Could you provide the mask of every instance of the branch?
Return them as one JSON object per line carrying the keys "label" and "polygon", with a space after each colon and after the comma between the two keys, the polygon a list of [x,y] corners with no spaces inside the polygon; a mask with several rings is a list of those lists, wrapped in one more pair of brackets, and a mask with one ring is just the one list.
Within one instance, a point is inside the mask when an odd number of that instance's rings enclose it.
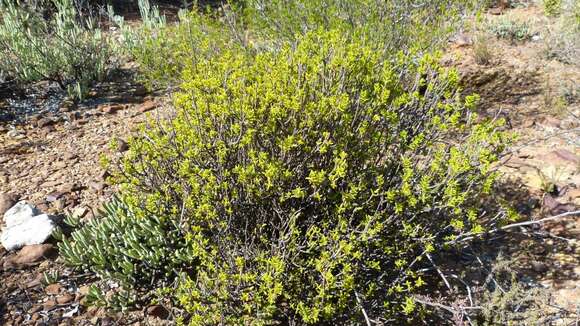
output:
{"label": "branch", "polygon": [[500,230],[504,230],[516,227],[524,226],[528,225],[539,224],[550,221],[555,220],[562,218],[576,215],[580,215],[580,210],[575,210],[577,211],[573,211],[564,213],[549,217],[544,218],[539,220],[522,222],[518,223],[511,224],[501,227]]}

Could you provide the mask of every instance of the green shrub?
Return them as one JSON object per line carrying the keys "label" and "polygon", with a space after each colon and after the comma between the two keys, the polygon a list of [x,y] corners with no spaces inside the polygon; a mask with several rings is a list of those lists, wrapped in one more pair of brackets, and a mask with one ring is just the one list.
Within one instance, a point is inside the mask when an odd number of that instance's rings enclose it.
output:
{"label": "green shrub", "polygon": [[[179,22],[175,24],[142,29],[139,33],[139,46],[135,46],[132,55],[139,64],[146,81],[152,87],[178,86],[182,80],[181,72],[194,66],[199,58],[217,55],[222,51],[234,47],[250,53],[273,50],[288,42],[294,42],[300,35],[320,28],[338,30],[355,38],[365,38],[383,45],[379,50],[387,56],[394,56],[398,51],[403,50],[408,53],[413,53],[436,49],[447,42],[449,36],[455,29],[464,16],[477,8],[478,1],[439,0],[426,2],[413,0],[409,1],[331,0],[278,0],[272,1],[247,0],[236,2],[232,1],[218,10],[194,8],[190,13],[180,12]],[[142,13],[144,17],[155,16]]]}
{"label": "green shrub", "polygon": [[46,80],[56,82],[63,90],[67,90],[69,94],[78,98],[82,98],[86,92],[89,85],[95,81],[103,79],[108,70],[113,52],[108,40],[94,24],[93,20],[80,18],[72,0],[55,0],[51,3],[57,8],[49,19],[45,19],[36,6],[31,6],[10,0],[0,0],[0,7],[1,14],[0,23],[0,71],[22,83]]}
{"label": "green shrub", "polygon": [[[227,28],[217,21],[194,10],[190,12],[179,11],[179,23],[167,26],[166,23],[146,25],[134,32],[134,43],[130,47],[130,53],[139,65],[144,82],[151,88],[162,88],[175,86],[180,84],[182,71],[195,65],[197,61],[218,54],[221,50],[233,41]],[[153,16],[153,21],[161,21],[159,14]],[[142,12],[147,12],[148,7],[143,6]]]}
{"label": "green shrub", "polygon": [[[85,225],[79,227],[74,220],[69,222],[70,226],[79,228],[71,234],[70,238],[63,237],[59,245],[60,254],[68,265],[93,272],[105,279],[118,282],[122,289],[118,294],[116,308],[124,308],[128,305],[137,301],[136,294],[146,295],[139,300],[150,299],[148,290],[166,288],[170,283],[181,271],[185,271],[195,265],[195,257],[190,253],[186,242],[181,241],[184,237],[175,221],[152,215],[148,215],[144,218],[136,218],[121,201],[115,199],[106,205],[100,214],[101,218],[92,219]],[[93,292],[99,304],[112,305],[95,288]],[[121,295],[125,295],[125,299],[121,301]]]}
{"label": "green shrub", "polygon": [[302,35],[310,31],[336,29],[348,34],[361,34],[384,45],[387,53],[393,53],[400,50],[433,50],[446,43],[450,34],[467,13],[472,13],[483,1],[464,0],[460,1],[452,0],[419,1],[415,0],[397,1],[353,0],[245,0],[242,14],[249,29],[261,39],[276,43],[282,40],[294,40],[297,35]]}
{"label": "green shrub", "polygon": [[[187,311],[191,324],[364,323],[363,312],[374,321],[385,322],[413,318],[417,311],[412,297],[426,284],[418,271],[425,266],[425,254],[441,248],[443,244],[465,233],[479,233],[496,220],[481,217],[497,215],[492,206],[482,204],[495,181],[491,167],[504,147],[504,138],[492,122],[475,123],[476,96],[461,98],[457,93],[458,74],[436,66],[436,58],[426,56],[414,64],[403,54],[394,62],[383,62],[381,53],[363,41],[351,41],[337,32],[309,33],[294,46],[285,46],[278,52],[266,52],[253,56],[231,50],[209,60],[199,60],[194,68],[184,71],[185,82],[175,97],[178,115],[130,141],[130,149],[116,178],[126,205],[119,227],[105,226],[119,214],[109,214],[103,222],[95,222],[66,244],[74,255],[67,255],[67,261],[99,271],[100,275],[143,285],[143,291],[155,291],[158,278],[169,284],[180,270],[174,300]],[[163,222],[170,227],[159,241],[149,240],[150,229]],[[102,242],[113,235],[104,255],[88,243],[96,236]],[[163,262],[149,263],[158,251]],[[139,256],[132,257],[131,246],[141,249]],[[128,242],[134,233],[137,242]],[[155,275],[170,272],[167,278]]]}
{"label": "green shrub", "polygon": [[532,36],[533,34],[528,23],[529,22],[515,20],[511,18],[507,17],[501,17],[488,23],[488,29],[490,33],[494,35],[498,38],[505,39],[512,43],[528,41]]}
{"label": "green shrub", "polygon": [[543,0],[544,12],[549,16],[555,16],[560,14],[562,6],[562,0]]}

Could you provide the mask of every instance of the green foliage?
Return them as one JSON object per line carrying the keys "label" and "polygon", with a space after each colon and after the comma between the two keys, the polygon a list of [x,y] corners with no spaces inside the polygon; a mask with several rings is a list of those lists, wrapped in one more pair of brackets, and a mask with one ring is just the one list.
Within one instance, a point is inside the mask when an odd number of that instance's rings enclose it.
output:
{"label": "green foliage", "polygon": [[[195,11],[188,12],[179,11],[179,23],[174,25],[156,24],[145,26],[136,32],[135,43],[131,46],[130,53],[139,65],[144,81],[152,88],[175,86],[181,84],[181,72],[188,67],[193,67],[198,60],[217,54],[227,44],[232,41],[226,28],[210,18]],[[157,22],[163,18],[156,18]]]}
{"label": "green foliage", "polygon": [[[230,3],[219,10],[193,8],[191,12],[179,12],[179,23],[172,25],[155,25],[154,29],[146,26],[133,33],[137,41],[130,52],[139,64],[146,81],[150,87],[169,87],[179,85],[183,80],[181,72],[194,67],[199,59],[218,55],[224,50],[234,48],[252,53],[276,49],[288,42],[295,42],[296,37],[321,28],[337,30],[356,39],[363,38],[382,45],[378,50],[387,56],[394,56],[398,52],[415,53],[436,49],[447,42],[449,36],[465,15],[477,9],[478,1],[437,0],[428,2],[413,0],[400,1],[342,0],[278,0],[272,1],[246,0]],[[157,17],[146,13],[156,8],[142,4],[142,17]]]}
{"label": "green foliage", "polygon": [[527,41],[531,38],[533,34],[528,23],[524,21],[520,21],[507,17],[502,17],[495,19],[488,23],[488,29],[490,33],[494,35],[498,38],[505,39],[513,43]]}
{"label": "green foliage", "polygon": [[294,40],[296,36],[320,29],[329,30],[339,30],[346,34],[351,34],[375,40],[384,46],[387,53],[393,53],[400,50],[411,52],[418,50],[436,49],[447,41],[450,34],[466,14],[475,10],[483,2],[469,0],[465,1],[447,0],[419,1],[415,0],[393,1],[359,0],[245,0],[243,8],[243,16],[248,27],[259,39],[276,43],[282,40]]}
{"label": "green foliage", "polygon": [[71,96],[78,98],[83,97],[91,83],[103,79],[109,68],[113,50],[108,40],[94,24],[93,20],[80,18],[72,0],[57,0],[51,1],[56,10],[49,19],[45,19],[42,12],[36,10],[37,6],[29,6],[18,1],[2,0],[0,4],[1,15],[0,22],[0,71],[22,83],[46,80],[56,82],[63,90],[67,90]]}
{"label": "green foliage", "polygon": [[[81,225],[72,218],[68,218],[68,223],[77,228],[69,238],[64,237],[59,244],[60,254],[68,265],[92,271],[106,279],[116,281],[124,290],[132,291],[130,295],[126,293],[120,293],[126,296],[121,306],[127,306],[131,301],[135,301],[135,294],[150,295],[149,289],[167,286],[180,271],[193,265],[195,259],[189,252],[185,242],[175,240],[184,238],[173,220],[169,220],[150,215],[145,218],[135,218],[123,203],[117,200],[113,201],[104,206],[104,211],[100,212],[103,218],[90,220],[86,225]],[[95,302],[106,303],[102,299],[99,291],[93,289]],[[122,297],[116,297],[117,302]]]}
{"label": "green foliage", "polygon": [[562,0],[543,0],[544,12],[549,16],[556,16],[560,14],[562,7]]}
{"label": "green foliage", "polygon": [[[189,266],[196,272],[180,274],[175,300],[189,313],[191,324],[363,323],[363,308],[370,318],[382,322],[412,318],[416,310],[412,296],[425,284],[419,272],[425,255],[464,233],[480,233],[493,222],[479,217],[496,215],[491,206],[482,207],[482,202],[492,188],[495,175],[491,168],[504,146],[504,136],[496,131],[497,123],[475,121],[476,96],[460,97],[457,93],[458,75],[438,66],[436,57],[425,55],[416,63],[402,53],[391,62],[384,62],[380,44],[372,45],[335,32],[310,32],[295,44],[253,55],[229,49],[210,59],[199,58],[194,66],[184,71],[182,88],[175,96],[176,118],[143,130],[145,136],[130,140],[130,149],[116,178],[127,206],[121,215],[122,227],[105,227],[105,222],[84,228],[84,237],[108,239],[106,261],[90,253],[99,250],[79,243],[83,237],[76,236],[77,253],[69,261],[99,269],[99,274],[148,285],[157,268],[174,276],[179,266]],[[150,265],[123,270],[123,260],[134,263],[157,249],[165,257],[164,264],[178,257],[176,265],[157,265],[147,275]],[[162,238],[178,248],[150,242],[149,230],[160,222],[175,227]],[[147,223],[138,239],[139,256],[131,259],[131,235],[141,223]],[[119,218],[110,215],[105,217],[111,224]],[[188,263],[177,252],[187,252]]]}

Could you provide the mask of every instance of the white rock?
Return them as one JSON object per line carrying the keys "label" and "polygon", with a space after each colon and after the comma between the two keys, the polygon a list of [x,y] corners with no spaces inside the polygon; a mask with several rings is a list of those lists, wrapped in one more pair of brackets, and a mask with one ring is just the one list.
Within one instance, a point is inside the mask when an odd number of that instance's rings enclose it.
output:
{"label": "white rock", "polygon": [[42,244],[50,237],[56,226],[47,214],[42,214],[30,218],[21,223],[6,227],[0,236],[0,239],[3,247],[10,251],[20,248],[26,245]]}
{"label": "white rock", "polygon": [[4,220],[7,227],[11,227],[24,222],[41,213],[35,206],[29,204],[25,201],[20,201],[15,205],[5,212],[4,216]]}

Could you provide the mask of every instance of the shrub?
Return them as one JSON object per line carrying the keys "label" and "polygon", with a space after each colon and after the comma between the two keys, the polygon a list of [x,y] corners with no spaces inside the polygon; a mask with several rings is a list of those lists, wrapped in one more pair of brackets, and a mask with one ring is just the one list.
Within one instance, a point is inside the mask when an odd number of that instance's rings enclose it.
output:
{"label": "shrub", "polygon": [[[448,37],[465,15],[475,10],[479,1],[440,0],[427,2],[413,1],[392,1],[388,2],[363,0],[314,0],[278,0],[272,1],[247,0],[243,1],[231,1],[217,10],[195,8],[189,12],[182,11],[179,15],[179,22],[175,24],[143,29],[137,33],[140,40],[137,46],[133,47],[132,55],[139,64],[146,81],[152,87],[173,87],[179,85],[182,80],[181,72],[194,66],[199,58],[217,55],[225,49],[234,48],[252,53],[273,50],[288,42],[294,42],[297,36],[321,28],[339,30],[343,33],[358,38],[373,40],[384,46],[378,49],[387,56],[394,56],[398,51],[403,50],[408,53],[413,53],[436,49],[447,42]],[[142,10],[142,17],[156,17],[145,13],[149,10]],[[140,4],[141,8],[149,7]]]}
{"label": "shrub", "polygon": [[256,0],[245,0],[243,8],[246,23],[259,39],[276,43],[282,40],[293,40],[298,35],[302,35],[310,31],[336,29],[348,34],[359,33],[384,45],[387,53],[393,53],[400,50],[433,50],[446,43],[450,34],[467,13],[470,13],[482,5],[482,1],[458,1],[452,0],[418,1],[332,0],[274,0],[270,1]]}
{"label": "shrub", "polygon": [[[172,87],[181,84],[181,72],[188,67],[194,67],[197,61],[217,54],[226,46],[233,41],[226,27],[214,20],[194,10],[189,12],[179,11],[179,23],[172,25],[166,25],[159,14],[147,15],[148,8],[145,4],[142,8],[142,17],[153,16],[147,20],[162,22],[143,26],[141,29],[134,31],[134,43],[130,47],[130,53],[139,65],[144,80],[149,87],[154,88]],[[156,13],[155,9],[149,9]]]}
{"label": "shrub", "polygon": [[528,23],[520,21],[515,20],[508,17],[502,17],[493,21],[488,24],[488,28],[491,34],[495,35],[498,38],[505,39],[513,43],[527,41],[532,37],[532,33]]}
{"label": "shrub", "polygon": [[[362,323],[367,318],[381,322],[412,318],[416,308],[412,297],[425,285],[420,273],[426,255],[465,233],[478,234],[497,219],[481,218],[495,215],[492,206],[481,205],[494,182],[491,166],[503,148],[504,139],[492,122],[475,123],[475,95],[463,99],[457,95],[458,74],[438,67],[435,58],[427,55],[415,64],[402,54],[395,62],[384,62],[379,51],[362,41],[351,41],[337,32],[309,33],[294,46],[285,46],[278,52],[263,52],[254,57],[241,52],[227,51],[184,72],[185,82],[175,97],[178,115],[130,141],[130,149],[116,178],[127,206],[119,227],[105,227],[99,221],[85,228],[81,237],[106,239],[114,233],[117,240],[107,244],[107,262],[93,261],[100,249],[85,248],[80,236],[67,245],[79,258],[76,264],[100,270],[102,276],[155,285],[156,274],[133,275],[143,268],[153,271],[158,268],[171,274],[165,285],[180,271],[174,297],[195,324]],[[166,223],[171,231],[164,231],[165,244],[152,243],[145,235],[132,244],[123,239],[148,232],[151,227],[137,227],[141,223]],[[150,263],[150,255],[159,249],[169,267]],[[134,244],[143,251],[134,259],[128,251]],[[123,260],[135,265],[124,272]],[[181,258],[180,252],[187,252],[189,261]],[[153,291],[156,285],[143,290]]]}
{"label": "shrub", "polygon": [[549,16],[556,16],[556,15],[560,14],[562,5],[562,0],[544,0],[543,3],[544,8],[544,12]]}
{"label": "shrub", "polygon": [[578,64],[577,58],[580,56],[580,2],[568,1],[562,4],[562,13],[555,20],[552,24],[547,24],[544,40],[545,52],[547,59],[553,59],[566,64]]}
{"label": "shrub", "polygon": [[182,271],[186,271],[195,265],[195,258],[188,250],[187,242],[183,241],[184,237],[175,221],[152,215],[141,218],[136,218],[122,201],[115,199],[105,205],[101,214],[102,218],[91,219],[87,224],[79,227],[78,221],[68,219],[69,226],[78,228],[69,238],[65,237],[59,243],[60,254],[68,265],[90,271],[95,273],[104,279],[115,281],[121,286],[121,290],[113,300],[107,301],[97,287],[92,291],[100,304],[112,306],[116,308],[124,308],[137,301],[136,293],[143,295],[140,300],[152,299],[150,289],[161,289],[170,285],[171,281]]}
{"label": "shrub", "polygon": [[37,6],[30,6],[9,0],[1,0],[0,7],[2,14],[0,21],[0,70],[11,77],[22,83],[46,80],[56,82],[63,90],[67,90],[73,97],[82,98],[90,84],[101,79],[106,75],[112,55],[112,48],[107,39],[94,24],[93,20],[80,18],[71,0],[56,0],[52,2],[56,10],[49,19],[45,19]]}

